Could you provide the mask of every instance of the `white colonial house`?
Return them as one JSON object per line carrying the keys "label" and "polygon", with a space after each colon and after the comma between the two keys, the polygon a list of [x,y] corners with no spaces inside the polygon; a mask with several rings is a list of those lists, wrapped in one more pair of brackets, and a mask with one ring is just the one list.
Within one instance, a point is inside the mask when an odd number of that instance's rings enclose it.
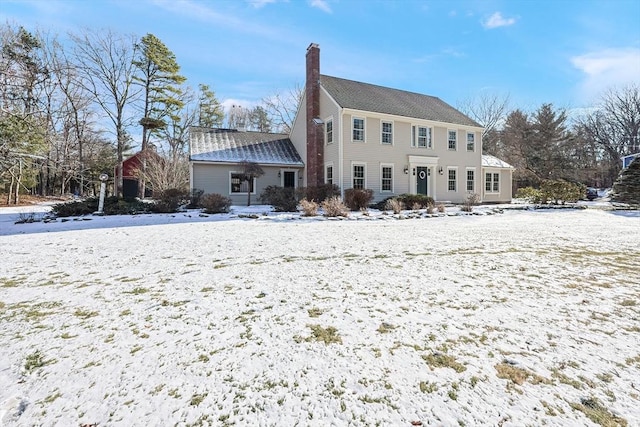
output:
{"label": "white colonial house", "polygon": [[244,160],[257,161],[267,172],[253,184],[252,191],[259,194],[261,189],[269,185],[297,186],[312,186],[328,183],[335,184],[343,191],[350,188],[373,189],[375,202],[404,193],[428,195],[441,202],[461,203],[470,193],[478,194],[483,202],[511,202],[512,167],[499,159],[482,154],[482,126],[436,97],[349,80],[320,74],[320,48],[312,43],[307,49],[305,91],[289,136],[230,130],[192,128],[190,139],[191,186],[209,193],[214,192],[233,197],[247,193],[237,182],[237,165]]}

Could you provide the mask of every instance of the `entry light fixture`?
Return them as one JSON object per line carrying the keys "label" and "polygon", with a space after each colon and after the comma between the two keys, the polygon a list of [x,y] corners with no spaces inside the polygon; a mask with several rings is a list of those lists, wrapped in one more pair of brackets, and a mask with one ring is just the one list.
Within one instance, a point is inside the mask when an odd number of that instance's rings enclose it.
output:
{"label": "entry light fixture", "polygon": [[408,174],[408,168],[406,165],[404,168],[404,174]]}
{"label": "entry light fixture", "polygon": [[281,176],[281,171],[278,171],[278,178],[282,177]]}
{"label": "entry light fixture", "polygon": [[442,166],[441,165],[438,169],[438,173],[441,175],[443,175],[444,171]]}

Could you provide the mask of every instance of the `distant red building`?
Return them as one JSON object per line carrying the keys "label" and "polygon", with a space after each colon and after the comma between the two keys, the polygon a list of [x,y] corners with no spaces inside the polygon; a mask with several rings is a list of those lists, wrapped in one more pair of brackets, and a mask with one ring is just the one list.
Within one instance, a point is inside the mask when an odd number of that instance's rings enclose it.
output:
{"label": "distant red building", "polygon": [[[138,196],[139,180],[137,176],[137,171],[141,169],[142,166],[143,152],[141,151],[123,161],[123,198],[134,198]],[[146,183],[145,188],[145,197],[151,197],[153,193],[149,183]],[[156,152],[148,151],[148,155],[152,155],[157,156]]]}

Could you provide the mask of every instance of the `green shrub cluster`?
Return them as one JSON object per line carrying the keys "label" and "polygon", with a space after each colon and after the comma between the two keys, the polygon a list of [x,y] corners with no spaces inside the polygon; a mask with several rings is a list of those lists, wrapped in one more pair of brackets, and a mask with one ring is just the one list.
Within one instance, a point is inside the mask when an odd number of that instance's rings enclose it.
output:
{"label": "green shrub cluster", "polygon": [[433,198],[429,196],[420,194],[403,194],[399,196],[398,195],[398,199],[403,202],[406,207],[412,208],[417,205],[422,209],[435,206],[435,203]]}
{"label": "green shrub cluster", "polygon": [[344,195],[344,203],[349,209],[353,211],[357,211],[368,208],[373,198],[373,190],[369,189],[358,189],[353,188],[345,190]]}
{"label": "green shrub cluster", "polygon": [[260,196],[261,203],[272,205],[276,212],[297,212],[297,201],[295,197],[295,190],[292,188],[286,188],[279,186],[269,186],[265,188]]}
{"label": "green shrub cluster", "polygon": [[204,194],[204,190],[198,189],[192,189],[190,193],[189,202],[187,206],[187,208],[191,209],[200,208],[201,206],[200,201],[202,197]]}
{"label": "green shrub cluster", "polygon": [[562,180],[543,180],[539,189],[528,187],[518,189],[516,193],[516,198],[521,198],[533,203],[549,203],[560,204],[576,202],[584,197],[587,188],[581,184],[577,184]]}
{"label": "green shrub cluster", "polygon": [[[128,200],[119,199],[115,196],[105,197],[103,211],[104,215],[134,214],[138,213],[153,212],[154,204],[142,202],[137,200]],[[55,216],[60,217],[80,216],[94,213],[98,210],[99,202],[99,198],[93,197],[87,199],[55,204],[52,207],[52,211]]]}
{"label": "green shrub cluster", "polygon": [[225,213],[229,212],[232,202],[233,201],[229,198],[216,193],[206,194],[200,197],[200,207],[203,208],[204,212],[210,214]]}

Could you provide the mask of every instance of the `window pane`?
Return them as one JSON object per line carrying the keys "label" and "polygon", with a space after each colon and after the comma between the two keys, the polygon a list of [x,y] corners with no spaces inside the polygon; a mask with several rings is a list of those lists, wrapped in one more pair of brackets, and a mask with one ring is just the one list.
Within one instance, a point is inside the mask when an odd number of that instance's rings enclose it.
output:
{"label": "window pane", "polygon": [[451,169],[449,170],[448,171],[448,190],[451,191],[456,191],[456,170],[452,169]]}
{"label": "window pane", "polygon": [[364,119],[354,118],[353,121],[353,140],[356,141],[364,141]]}
{"label": "window pane", "polygon": [[326,125],[327,139],[327,143],[332,143],[333,141],[333,137],[332,120],[328,121]]}
{"label": "window pane", "polygon": [[353,168],[353,188],[357,188],[361,189],[364,188],[364,178],[365,174],[364,169],[364,165],[354,165]]}
{"label": "window pane", "polygon": [[392,191],[392,168],[390,167],[383,167],[382,170],[382,191]]}

